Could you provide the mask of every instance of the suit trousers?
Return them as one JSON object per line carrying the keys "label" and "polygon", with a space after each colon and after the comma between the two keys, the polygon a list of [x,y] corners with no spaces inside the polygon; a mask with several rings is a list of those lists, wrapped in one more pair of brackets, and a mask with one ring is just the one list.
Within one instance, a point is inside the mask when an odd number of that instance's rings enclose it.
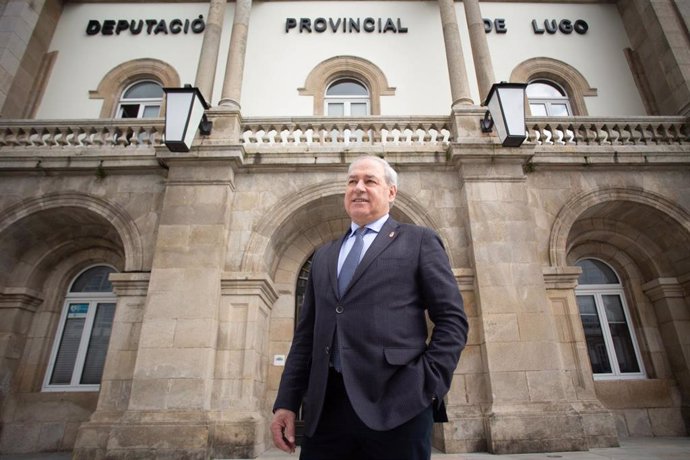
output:
{"label": "suit trousers", "polygon": [[389,431],[378,431],[370,429],[360,420],[349,401],[341,374],[331,368],[329,375],[324,406],[316,431],[312,437],[305,437],[302,442],[300,460],[429,460],[431,455],[431,439],[433,424],[432,406],[405,423]]}

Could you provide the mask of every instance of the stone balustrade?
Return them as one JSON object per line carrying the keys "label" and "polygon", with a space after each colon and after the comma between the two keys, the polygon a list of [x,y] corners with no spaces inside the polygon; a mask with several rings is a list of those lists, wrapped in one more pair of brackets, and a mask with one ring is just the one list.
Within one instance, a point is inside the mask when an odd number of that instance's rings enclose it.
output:
{"label": "stone balustrade", "polygon": [[687,117],[636,117],[614,118],[574,117],[528,117],[526,121],[527,137],[526,143],[541,145],[656,145],[668,145],[690,143],[690,128]]}
{"label": "stone balustrade", "polygon": [[[242,120],[240,140],[247,152],[337,150],[362,147],[405,149],[443,151],[454,141],[450,117],[395,117],[331,118],[325,117],[275,118],[246,118]],[[117,148],[154,147],[163,145],[164,119],[52,120],[0,120],[0,148],[28,148],[32,149],[82,147],[94,148],[103,147]],[[690,143],[690,127],[687,117],[642,117],[608,118],[582,117],[528,117],[526,121],[527,144],[556,146],[561,145],[676,145]],[[483,135],[478,132],[475,137],[479,138]]]}
{"label": "stone balustrade", "polygon": [[75,147],[118,147],[143,146],[151,147],[163,144],[163,133],[164,121],[160,119],[85,119],[83,120],[0,120],[0,147],[28,147],[32,148]]}
{"label": "stone balustrade", "polygon": [[383,147],[402,146],[414,146],[415,150],[421,148],[444,151],[452,140],[449,117],[387,118],[372,117],[358,118],[322,118],[306,117],[304,118],[248,118],[243,120],[242,129],[242,141],[247,151],[257,151],[271,149],[298,148],[323,149],[362,146],[379,146]]}

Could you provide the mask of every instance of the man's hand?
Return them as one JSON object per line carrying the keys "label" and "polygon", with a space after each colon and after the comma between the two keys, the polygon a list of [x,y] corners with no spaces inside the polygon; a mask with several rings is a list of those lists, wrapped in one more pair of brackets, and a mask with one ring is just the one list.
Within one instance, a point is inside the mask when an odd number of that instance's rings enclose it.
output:
{"label": "man's hand", "polygon": [[295,440],[295,424],[296,414],[290,410],[284,409],[277,409],[274,414],[270,427],[272,434],[274,445],[283,451],[290,453],[294,453],[296,447]]}

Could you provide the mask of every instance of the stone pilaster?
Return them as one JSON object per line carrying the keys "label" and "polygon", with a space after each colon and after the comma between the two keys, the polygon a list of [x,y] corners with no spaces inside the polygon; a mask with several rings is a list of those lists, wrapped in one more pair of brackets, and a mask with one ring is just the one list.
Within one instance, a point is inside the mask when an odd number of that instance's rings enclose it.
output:
{"label": "stone pilaster", "polygon": [[464,58],[459,31],[455,5],[453,0],[438,0],[440,10],[443,32],[449,76],[451,89],[452,107],[462,104],[472,104],[473,102],[470,94],[467,73],[464,63]]}
{"label": "stone pilaster", "polygon": [[[690,336],[687,332],[690,327],[690,306],[688,302],[690,295],[686,294],[689,285],[687,276],[680,278],[659,278],[645,283],[642,287],[645,293],[654,304],[660,334],[667,353],[673,374],[680,387],[682,398],[682,411],[686,426],[690,426]],[[685,290],[683,284],[688,284]]]}
{"label": "stone pilaster", "polygon": [[581,267],[545,267],[543,273],[547,294],[555,324],[556,340],[555,345],[558,349],[564,371],[574,390],[574,398],[569,401],[582,420],[588,448],[618,446],[618,436],[614,417],[610,410],[605,407],[596,395],[587,346],[576,300],[575,290]]}
{"label": "stone pilaster", "polygon": [[118,297],[109,346],[100,388],[98,403],[96,410],[88,422],[80,426],[74,449],[74,458],[93,459],[105,456],[110,431],[119,423],[128,406],[134,372],[135,360],[139,344],[144,308],[150,277],[150,273],[114,273],[109,276],[114,292]]}
{"label": "stone pilaster", "polygon": [[465,11],[466,19],[469,31],[473,58],[479,91],[479,104],[482,104],[495,80],[492,62],[487,40],[480,8],[478,0],[463,0]]}
{"label": "stone pilaster", "polygon": [[483,339],[483,355],[489,401],[484,415],[488,451],[497,454],[531,452],[588,450],[588,433],[582,418],[572,403],[577,397],[571,378],[563,363],[556,331],[556,321],[547,294],[542,265],[538,255],[538,242],[534,233],[534,217],[529,205],[525,178],[522,167],[526,151],[501,149],[501,156],[488,157],[473,153],[468,148],[450,156],[457,158],[468,217],[467,222],[476,279],[476,292],[480,314],[479,325]]}
{"label": "stone pilaster", "polygon": [[0,293],[0,408],[11,388],[11,383],[24,349],[27,334],[37,308],[43,301],[42,294],[27,288],[4,288]]}
{"label": "stone pilaster", "polygon": [[236,0],[232,30],[221,99],[219,104],[230,108],[239,109],[240,105],[241,93],[247,42],[249,21],[252,3],[251,0]]}
{"label": "stone pilaster", "polygon": [[195,82],[195,86],[199,88],[207,102],[211,104],[213,93],[213,88],[219,53],[220,39],[222,32],[227,0],[211,0],[208,13],[202,46],[197,71]]}
{"label": "stone pilaster", "polygon": [[270,411],[265,397],[269,359],[268,354],[270,312],[278,296],[272,280],[262,273],[247,273],[225,272],[221,282],[222,296],[219,320],[219,333],[211,403],[213,426],[210,445],[213,458],[248,458],[257,456],[267,448],[268,433],[267,429]]}
{"label": "stone pilaster", "polygon": [[213,427],[210,414],[215,370],[221,296],[221,282],[226,252],[230,205],[234,188],[233,161],[193,158],[199,153],[195,151],[188,155],[170,156],[167,160],[169,168],[167,187],[162,205],[153,262],[132,374],[131,388],[125,411],[107,435],[106,457],[111,459],[138,458],[169,458],[206,459],[210,455]]}
{"label": "stone pilaster", "polygon": [[[20,71],[21,62],[28,47],[30,39],[38,22],[40,13],[46,0],[31,1],[27,0],[10,0],[4,3],[0,13],[0,28],[3,32],[3,39],[0,43],[0,73],[3,77],[0,81],[0,109],[3,107],[8,96],[13,80]],[[0,115],[6,116],[3,112]]]}

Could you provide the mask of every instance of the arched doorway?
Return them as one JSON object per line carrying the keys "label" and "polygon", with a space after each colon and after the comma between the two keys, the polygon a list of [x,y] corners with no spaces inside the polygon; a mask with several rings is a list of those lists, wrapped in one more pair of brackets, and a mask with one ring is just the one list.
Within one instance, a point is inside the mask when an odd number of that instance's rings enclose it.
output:
{"label": "arched doorway", "polygon": [[[556,260],[560,254],[565,254],[566,266],[580,265],[584,269],[575,291],[589,359],[588,363],[596,394],[600,401],[618,417],[619,436],[655,434],[682,435],[688,432],[683,419],[690,406],[690,356],[683,344],[685,318],[690,307],[683,295],[683,278],[690,270],[690,216],[670,200],[656,194],[636,189],[604,189],[580,195],[567,204],[554,225],[561,233],[552,233],[551,243],[559,241],[565,244],[560,248],[552,244],[551,256]],[[680,389],[681,401],[673,402],[673,388]],[[636,414],[634,421],[630,416],[631,410]]]}
{"label": "arched doorway", "polygon": [[[95,409],[98,401],[101,373],[107,350],[115,298],[110,289],[105,292],[93,292],[74,285],[80,276],[93,267],[107,267],[106,271],[91,279],[107,280],[109,272],[125,270],[127,257],[137,265],[141,255],[141,241],[134,225],[125,212],[101,199],[78,193],[65,193],[33,198],[17,204],[4,211],[0,224],[0,299],[5,306],[0,313],[0,321],[7,326],[0,335],[14,343],[14,348],[3,356],[2,378],[11,390],[0,397],[4,431],[0,451],[11,452],[17,449],[17,438],[10,433],[21,433],[30,422],[32,430],[53,429],[62,434],[40,448],[47,450],[59,450],[74,443],[73,432],[80,423],[87,420]],[[82,347],[67,342],[78,335]],[[71,304],[75,306],[70,317],[68,311]],[[22,413],[31,413],[28,420]]]}

